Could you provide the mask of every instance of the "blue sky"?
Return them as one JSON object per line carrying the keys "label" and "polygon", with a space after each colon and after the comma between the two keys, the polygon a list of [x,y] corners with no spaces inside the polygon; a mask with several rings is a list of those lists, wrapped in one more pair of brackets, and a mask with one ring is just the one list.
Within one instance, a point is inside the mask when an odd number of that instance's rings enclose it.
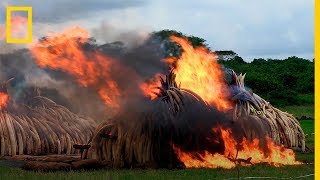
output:
{"label": "blue sky", "polygon": [[[11,0],[8,2],[2,1],[3,4],[33,6],[34,22],[34,29],[35,33],[41,33],[48,29],[59,30],[61,27],[76,24],[91,29],[93,34],[105,40],[121,40],[124,34],[148,32],[156,30],[167,29],[172,29],[196,36],[206,39],[210,47],[215,50],[233,50],[246,60],[249,61],[255,58],[285,58],[293,55],[310,59],[314,57],[314,0],[284,0],[280,1],[272,0],[259,1],[253,0],[202,0],[198,1],[168,0],[156,0],[152,1],[142,0],[57,0],[53,1],[37,0]],[[4,5],[0,9],[0,22],[4,22]],[[107,33],[96,33],[102,31]]]}

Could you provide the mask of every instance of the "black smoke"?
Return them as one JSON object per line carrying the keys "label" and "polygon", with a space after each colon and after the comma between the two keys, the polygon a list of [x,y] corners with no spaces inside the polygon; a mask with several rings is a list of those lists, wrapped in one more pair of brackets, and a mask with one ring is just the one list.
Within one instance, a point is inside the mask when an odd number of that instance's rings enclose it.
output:
{"label": "black smoke", "polygon": [[[32,91],[36,88],[38,88],[42,96],[45,96],[64,106],[68,107],[73,112],[92,117],[98,121],[102,121],[112,116],[112,109],[106,106],[97,93],[95,87],[83,87],[77,82],[75,78],[64,72],[59,70],[53,70],[46,68],[41,68],[36,64],[31,52],[27,49],[21,49],[5,54],[0,54],[0,82],[4,83],[7,79],[14,78],[7,87],[10,95],[16,102],[23,103],[28,98],[28,91]],[[151,78],[157,73],[161,73],[166,74],[169,70],[168,65],[160,61],[165,57],[165,53],[162,49],[160,39],[154,36],[150,37],[143,41],[130,46],[124,42],[119,41],[98,45],[93,37],[86,43],[81,45],[85,54],[89,54],[94,51],[101,53],[107,57],[111,58],[115,61],[110,71],[111,76],[117,83],[120,89],[128,98],[136,96],[143,96],[139,86],[143,81]],[[130,35],[135,36],[132,32]],[[138,39],[136,37],[131,39]]]}

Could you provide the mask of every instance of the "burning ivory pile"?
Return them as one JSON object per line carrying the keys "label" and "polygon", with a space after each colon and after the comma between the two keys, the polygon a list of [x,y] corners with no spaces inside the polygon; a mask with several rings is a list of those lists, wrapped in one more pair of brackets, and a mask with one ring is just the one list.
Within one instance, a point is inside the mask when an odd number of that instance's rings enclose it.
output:
{"label": "burning ivory pile", "polygon": [[[252,164],[251,160],[256,163],[263,162],[267,162],[271,163],[276,157],[271,153],[275,147],[281,154],[283,146],[290,148],[298,148],[303,151],[305,150],[305,143],[304,134],[297,120],[291,115],[275,108],[257,95],[244,89],[244,76],[240,75],[238,76],[232,71],[231,75],[232,80],[229,86],[232,91],[230,98],[234,105],[230,113],[223,113],[218,111],[206,103],[202,98],[192,91],[178,87],[175,81],[175,75],[172,71],[166,78],[166,80],[161,79],[160,93],[157,93],[158,98],[147,102],[143,105],[132,106],[130,110],[126,109],[117,116],[101,125],[97,128],[90,144],[91,148],[86,152],[87,158],[106,162],[113,167],[138,167],[142,166],[153,167],[217,167],[212,163],[216,157],[225,156],[224,160],[215,161],[231,161],[230,167],[234,167],[231,160],[228,143],[237,141],[239,145],[245,146],[244,142],[249,142],[248,147],[255,145],[248,153],[239,152],[239,154],[248,154],[257,150],[262,160],[260,161],[251,157],[247,157],[242,161]],[[239,138],[228,137],[227,141],[219,132],[215,133],[214,127],[221,127],[231,129],[234,136]],[[291,149],[286,149],[283,154],[289,157],[284,157],[288,164],[299,164],[299,162],[295,161],[294,154]],[[216,154],[210,157],[211,161],[204,158],[209,154]],[[264,151],[269,151],[269,154],[263,155]],[[201,165],[195,165],[199,160]],[[275,159],[281,163],[282,159]],[[231,155],[238,154],[238,149],[237,152]],[[221,132],[230,132],[222,130]],[[186,162],[192,160],[192,162]]]}
{"label": "burning ivory pile", "polygon": [[[134,102],[133,105],[126,108],[115,117],[101,125],[96,131],[90,144],[91,146],[87,153],[87,158],[108,162],[111,167],[150,167],[157,168],[161,167],[166,168],[183,166],[176,157],[172,145],[177,144],[191,149],[196,148],[210,147],[215,148],[215,143],[210,143],[206,138],[208,132],[211,131],[211,127],[216,123],[215,119],[223,119],[221,112],[219,117],[213,117],[219,115],[218,111],[209,107],[200,97],[191,91],[177,87],[175,80],[175,75],[171,72],[165,80],[161,79],[161,89],[157,99]],[[214,113],[209,112],[214,111]]]}
{"label": "burning ivory pile", "polygon": [[256,94],[249,90],[246,91],[244,81],[245,75],[240,74],[238,77],[235,72],[231,70],[231,88],[233,92],[234,96],[231,98],[235,101],[234,116],[234,121],[238,121],[242,127],[246,137],[252,140],[256,136],[255,134],[256,132],[251,129],[252,121],[256,122],[260,127],[265,127],[260,130],[264,130],[271,139],[278,145],[283,144],[285,147],[298,149],[305,152],[305,136],[303,131],[299,123],[295,117],[291,114],[282,111],[274,107],[268,102],[260,97]]}
{"label": "burning ivory pile", "polygon": [[11,101],[4,85],[0,90],[0,150],[1,156],[10,156],[26,154],[29,155],[65,154],[74,154],[80,152],[72,147],[75,144],[86,144],[92,135],[96,124],[93,120],[76,115],[63,106],[59,105],[47,98],[34,94],[34,97],[30,97],[30,104],[19,104]]}

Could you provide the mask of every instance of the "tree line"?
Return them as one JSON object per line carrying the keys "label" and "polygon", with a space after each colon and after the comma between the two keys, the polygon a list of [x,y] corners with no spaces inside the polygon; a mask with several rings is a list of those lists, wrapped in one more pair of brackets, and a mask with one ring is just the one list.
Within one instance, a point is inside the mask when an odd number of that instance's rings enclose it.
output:
{"label": "tree line", "polygon": [[300,105],[313,104],[314,84],[314,62],[309,60],[293,56],[285,59],[255,59],[249,63],[246,62],[238,56],[233,59],[226,61],[220,60],[219,63],[226,67],[233,69],[238,73],[246,73],[245,84],[255,92],[272,103],[279,106],[294,105]]}

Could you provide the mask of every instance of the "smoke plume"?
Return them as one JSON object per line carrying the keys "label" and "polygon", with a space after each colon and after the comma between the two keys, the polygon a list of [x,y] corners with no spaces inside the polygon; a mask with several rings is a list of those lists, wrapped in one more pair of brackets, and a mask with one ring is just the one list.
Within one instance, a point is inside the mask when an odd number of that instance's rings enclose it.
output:
{"label": "smoke plume", "polygon": [[[16,50],[15,46],[14,48],[8,49],[0,55],[0,82],[4,82],[11,78],[14,78],[9,87],[10,97],[15,99],[18,102],[23,102],[28,94],[27,91],[31,91],[35,88],[39,88],[41,95],[46,96],[60,104],[68,107],[70,110],[83,115],[89,116],[99,121],[102,121],[112,116],[114,112],[112,108],[108,107],[98,95],[97,88],[104,85],[103,80],[94,85],[97,87],[85,87],[80,85],[74,77],[67,73],[61,70],[55,70],[48,68],[38,66],[32,52],[27,49],[22,49]],[[109,73],[111,77],[116,83],[119,89],[126,97],[121,99],[121,104],[126,104],[127,99],[142,95],[138,84],[152,77],[157,73],[168,73],[169,67],[160,60],[165,56],[159,49],[161,49],[161,41],[153,37],[149,37],[148,33],[138,30],[125,30],[111,25],[104,22],[100,27],[93,30],[94,38],[90,38],[88,42],[81,44],[82,50],[86,56],[91,56],[90,53],[95,51],[101,54],[107,58],[113,58],[112,66]],[[100,45],[96,42],[108,42]]]}

